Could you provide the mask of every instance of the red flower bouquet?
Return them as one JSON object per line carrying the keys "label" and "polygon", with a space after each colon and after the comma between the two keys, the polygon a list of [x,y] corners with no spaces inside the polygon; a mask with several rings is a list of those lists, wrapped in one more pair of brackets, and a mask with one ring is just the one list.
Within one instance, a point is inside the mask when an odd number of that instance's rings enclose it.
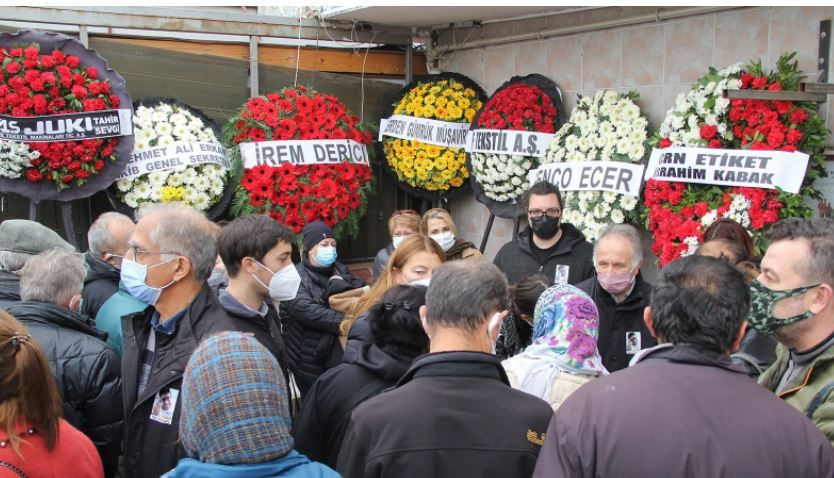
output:
{"label": "red flower bouquet", "polygon": [[717,219],[725,217],[735,220],[749,230],[759,251],[763,249],[761,230],[766,226],[786,217],[810,217],[811,211],[803,200],[820,195],[812,186],[814,179],[825,175],[822,165],[827,131],[814,103],[804,102],[722,99],[723,89],[797,90],[802,76],[792,53],[779,58],[776,72],[765,72],[760,61],[743,67],[733,66],[719,72],[713,69],[696,84],[693,90],[680,96],[674,109],[669,111],[660,131],[653,140],[656,147],[687,146],[733,149],[803,151],[811,157],[800,194],[793,194],[778,190],[744,187],[724,187],[651,180],[646,182],[644,218],[654,237],[653,251],[659,258],[660,265],[694,252],[702,241],[704,229]]}
{"label": "red flower bouquet", "polygon": [[[102,72],[94,66],[85,66],[78,56],[55,50],[49,53],[40,52],[40,44],[34,43],[24,47],[0,48],[0,114],[18,117],[40,116],[70,113],[98,111],[117,108],[122,101],[111,90],[111,85],[108,80],[100,78]],[[25,180],[32,183],[47,181],[55,184],[60,191],[74,185],[83,185],[93,176],[98,175],[108,163],[116,160],[115,150],[120,138],[101,138],[50,142],[29,142],[25,143],[32,153],[30,163],[24,172]]]}
{"label": "red flower bouquet", "polygon": [[[240,175],[240,182],[231,211],[233,215],[266,214],[299,232],[306,223],[320,219],[333,228],[337,236],[354,235],[358,228],[358,222],[367,208],[367,198],[373,186],[370,166],[346,161],[336,164],[304,164],[288,161],[278,165],[260,164],[244,169]],[[241,162],[240,144],[251,142],[305,140],[350,140],[363,146],[372,142],[372,132],[335,97],[298,86],[250,99],[239,113],[229,121],[224,129],[224,139],[233,149],[229,152],[234,162]]]}
{"label": "red flower bouquet", "polygon": [[503,129],[529,131],[537,131],[547,133],[554,133],[556,129],[554,124],[557,113],[556,107],[542,89],[536,86],[522,83],[517,83],[509,86],[490,98],[477,120],[477,127],[487,129]]}

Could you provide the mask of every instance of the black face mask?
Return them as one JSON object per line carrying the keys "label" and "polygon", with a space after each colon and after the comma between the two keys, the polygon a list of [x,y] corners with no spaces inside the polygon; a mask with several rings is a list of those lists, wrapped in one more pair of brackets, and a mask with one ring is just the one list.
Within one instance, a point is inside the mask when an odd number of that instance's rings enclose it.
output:
{"label": "black face mask", "polygon": [[553,238],[558,232],[560,228],[560,223],[561,217],[550,217],[546,215],[542,215],[541,217],[535,218],[531,218],[531,226],[534,234],[540,238],[545,240]]}

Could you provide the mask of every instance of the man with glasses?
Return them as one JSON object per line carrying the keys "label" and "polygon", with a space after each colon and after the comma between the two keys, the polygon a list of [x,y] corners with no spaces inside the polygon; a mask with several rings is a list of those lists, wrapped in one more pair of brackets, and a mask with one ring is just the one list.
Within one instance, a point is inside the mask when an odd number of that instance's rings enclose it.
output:
{"label": "man with glasses", "polygon": [[771,242],[761,263],[761,274],[751,285],[751,305],[748,323],[762,333],[773,334],[779,343],[776,362],[760,376],[759,382],[804,414],[834,443],[834,343],[834,221],[827,219],[804,220],[800,219],[785,219],[773,225],[767,234]]}
{"label": "man with glasses", "polygon": [[553,280],[554,284],[569,284],[574,285],[593,276],[592,246],[580,231],[570,224],[560,222],[563,213],[562,200],[558,187],[544,180],[533,185],[522,197],[521,206],[526,213],[528,228],[522,231],[517,238],[504,245],[495,257],[494,264],[505,273],[510,284],[516,284],[526,277],[533,274],[542,274]]}
{"label": "man with glasses", "polygon": [[114,212],[108,212],[101,215],[93,222],[87,234],[89,248],[85,256],[85,261],[88,267],[88,272],[85,278],[82,294],[83,303],[81,312],[91,318],[95,318],[103,304],[118,291],[121,263],[127,248],[127,242],[135,226],[134,222],[127,216]]}
{"label": "man with glasses", "polygon": [[[181,387],[183,372],[192,352],[203,339],[220,331],[236,329],[235,325],[206,283],[217,257],[217,228],[200,213],[183,205],[163,204],[147,207],[139,212],[137,225],[128,244],[128,251],[121,266],[121,280],[125,289],[134,297],[148,305],[144,310],[122,317],[123,341],[122,367],[124,388],[125,418],[124,477],[159,476],[173,468],[183,455],[178,442],[181,407],[176,398]],[[153,414],[153,404],[162,400],[161,393],[169,389],[171,393],[172,418],[163,420]]]}

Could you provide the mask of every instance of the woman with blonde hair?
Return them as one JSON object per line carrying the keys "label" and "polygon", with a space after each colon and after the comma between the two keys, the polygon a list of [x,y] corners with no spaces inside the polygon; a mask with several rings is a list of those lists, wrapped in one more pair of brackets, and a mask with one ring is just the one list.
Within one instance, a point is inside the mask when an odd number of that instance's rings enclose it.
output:
{"label": "woman with blonde hair", "polygon": [[420,232],[421,217],[413,210],[398,210],[393,213],[388,222],[388,227],[389,233],[392,238],[391,243],[377,253],[373,268],[373,281],[378,280],[390,257],[394,251],[407,237]]}
{"label": "woman with blonde hair", "polygon": [[388,290],[397,285],[419,285],[428,286],[433,270],[447,260],[441,248],[434,240],[423,234],[415,234],[405,239],[393,253],[379,279],[373,286],[368,293],[361,297],[351,308],[341,326],[342,335],[347,335],[348,339],[343,361],[348,362],[356,358],[356,353],[363,343],[368,343],[372,341],[369,325],[363,317],[383,296]]}
{"label": "woman with blonde hair", "polygon": [[430,237],[437,242],[446,254],[446,260],[450,261],[463,259],[478,260],[482,258],[481,252],[470,242],[457,238],[457,228],[452,218],[448,212],[441,208],[434,208],[427,211],[423,216],[421,222],[421,232]]}
{"label": "woman with blonde hair", "polygon": [[84,478],[98,478],[104,476],[103,466],[95,446],[87,437],[62,418],[62,402],[56,384],[43,351],[20,322],[4,311],[0,309],[0,476],[6,476],[9,471],[13,476],[37,477],[70,476]]}

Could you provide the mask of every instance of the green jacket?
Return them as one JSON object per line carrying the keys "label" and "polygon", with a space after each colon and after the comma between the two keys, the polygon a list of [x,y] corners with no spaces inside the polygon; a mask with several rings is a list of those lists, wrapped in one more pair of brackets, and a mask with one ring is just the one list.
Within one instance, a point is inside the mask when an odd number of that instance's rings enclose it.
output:
{"label": "green jacket", "polygon": [[[834,392],[834,347],[830,347],[820,355],[788,384],[784,391],[777,395],[789,404],[807,416],[828,438],[834,446]],[[787,370],[790,356],[788,349],[780,343],[776,350],[777,356],[776,362],[759,377],[759,383],[769,389],[775,391],[782,377]]]}

